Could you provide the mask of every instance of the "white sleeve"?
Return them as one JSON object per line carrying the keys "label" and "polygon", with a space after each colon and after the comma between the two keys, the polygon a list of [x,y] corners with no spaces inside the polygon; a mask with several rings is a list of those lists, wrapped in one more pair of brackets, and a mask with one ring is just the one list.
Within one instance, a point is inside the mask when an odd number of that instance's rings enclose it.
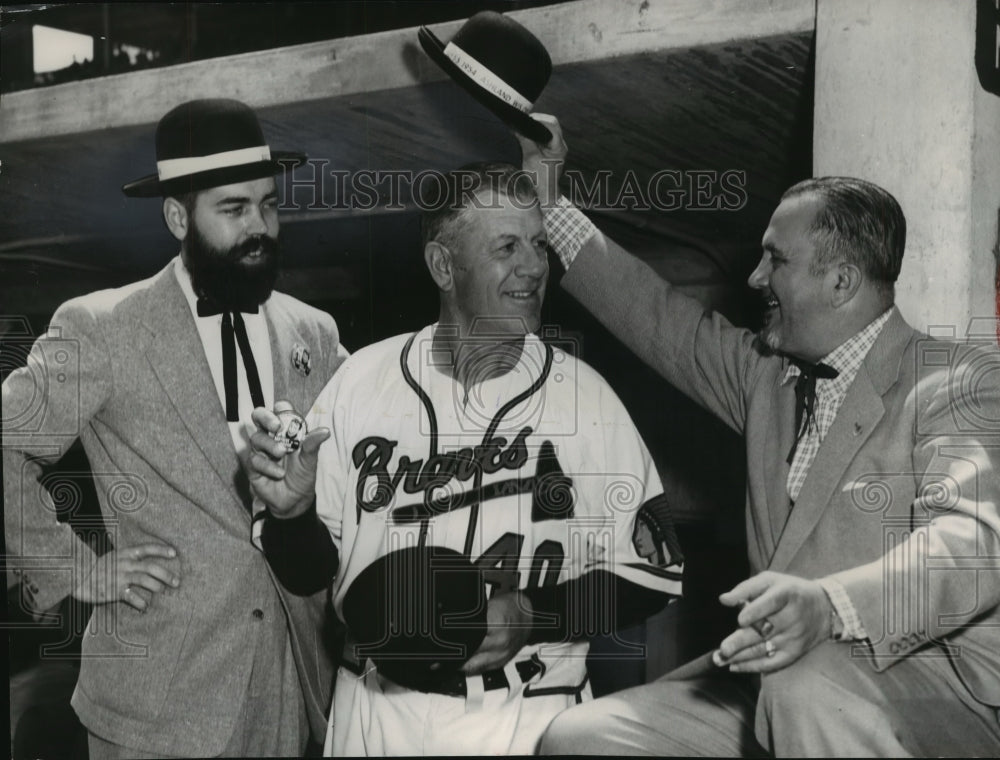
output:
{"label": "white sleeve", "polygon": [[610,511],[613,521],[613,547],[595,554],[593,563],[586,569],[604,569],[638,585],[673,595],[680,595],[683,561],[672,519],[659,476],[650,454],[623,405],[609,386],[603,383],[599,395],[599,417],[603,426],[603,457],[607,466],[604,470],[603,495],[606,514]]}
{"label": "white sleeve", "polygon": [[317,514],[329,531],[339,552],[341,548],[342,532],[342,518],[345,499],[345,489],[349,481],[349,454],[345,448],[346,428],[349,423],[349,410],[343,390],[344,382],[352,373],[352,362],[346,361],[320,393],[307,416],[308,430],[325,427],[331,430],[331,437],[321,445],[318,455],[318,466],[316,486],[316,500]]}

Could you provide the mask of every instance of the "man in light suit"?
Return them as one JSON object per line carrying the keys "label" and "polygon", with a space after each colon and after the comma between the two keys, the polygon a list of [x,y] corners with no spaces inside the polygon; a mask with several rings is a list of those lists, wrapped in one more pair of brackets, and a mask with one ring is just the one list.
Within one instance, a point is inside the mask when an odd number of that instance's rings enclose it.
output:
{"label": "man in light suit", "polygon": [[909,327],[892,302],[905,244],[905,219],[891,194],[863,180],[833,177],[800,182],[785,193],[762,239],[763,257],[748,282],[766,299],[765,325],[758,337],[705,310],[613,243],[554,190],[566,147],[553,117],[540,117],[556,136],[547,147],[522,139],[525,169],[537,172],[550,241],[569,270],[561,283],[638,355],[675,385],[745,436],[748,468],[746,527],[752,576],[721,596],[722,604],[742,607],[736,629],[700,671],[683,679],[673,676],[569,710],[554,721],[543,741],[542,752],[732,756],[766,750],[777,756],[993,755],[1000,746],[1000,514],[1000,356],[995,350],[932,340]]}
{"label": "man in light suit", "polygon": [[[280,587],[253,537],[252,501],[243,467],[251,409],[282,399],[305,411],[346,356],[332,317],[273,290],[278,264],[276,174],[306,159],[300,154],[270,153],[254,111],[234,100],[203,100],[184,103],[165,115],[156,130],[157,173],[125,185],[126,195],[162,198],[165,225],[180,243],[180,254],[154,277],[119,289],[91,293],[63,304],[53,316],[48,334],[35,343],[27,364],[4,382],[4,491],[8,561],[20,574],[27,604],[42,613],[70,594],[97,604],[83,643],[81,672],[72,703],[88,731],[91,757],[302,755],[310,733],[322,742],[332,682],[332,664],[323,637],[325,593],[298,597]],[[56,518],[51,499],[40,484],[42,464],[56,461],[78,436],[87,451],[114,551],[99,558]]]}

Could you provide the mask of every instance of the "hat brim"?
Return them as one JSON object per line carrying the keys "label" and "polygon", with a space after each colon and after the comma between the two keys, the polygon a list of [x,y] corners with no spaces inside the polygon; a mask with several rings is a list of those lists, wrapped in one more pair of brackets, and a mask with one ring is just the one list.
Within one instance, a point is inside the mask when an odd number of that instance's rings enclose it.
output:
{"label": "hat brim", "polygon": [[131,197],[162,197],[199,191],[214,187],[257,179],[282,173],[304,164],[308,157],[303,153],[283,151],[272,151],[271,160],[214,169],[161,181],[157,174],[148,175],[123,185],[122,190],[125,195]]}
{"label": "hat brim", "polygon": [[552,133],[547,127],[523,112],[499,99],[480,86],[447,57],[444,52],[444,45],[427,27],[419,27],[418,38],[423,49],[448,76],[462,87],[479,102],[501,119],[507,126],[534,141],[541,144],[548,144],[552,139]]}

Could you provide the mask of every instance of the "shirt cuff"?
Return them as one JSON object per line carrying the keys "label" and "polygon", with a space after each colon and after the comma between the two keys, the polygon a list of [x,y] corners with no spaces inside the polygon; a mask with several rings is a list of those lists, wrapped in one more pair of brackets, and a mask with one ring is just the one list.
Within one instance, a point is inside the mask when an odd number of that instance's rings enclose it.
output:
{"label": "shirt cuff", "polygon": [[543,209],[543,220],[548,236],[548,242],[556,252],[565,269],[569,269],[583,245],[598,231],[595,225],[564,196],[560,196],[554,204]]}
{"label": "shirt cuff", "polygon": [[833,632],[833,639],[840,641],[862,640],[868,637],[859,615],[846,590],[840,582],[831,578],[825,578],[818,581],[827,595],[834,609],[835,614],[839,617],[844,629],[838,633]]}

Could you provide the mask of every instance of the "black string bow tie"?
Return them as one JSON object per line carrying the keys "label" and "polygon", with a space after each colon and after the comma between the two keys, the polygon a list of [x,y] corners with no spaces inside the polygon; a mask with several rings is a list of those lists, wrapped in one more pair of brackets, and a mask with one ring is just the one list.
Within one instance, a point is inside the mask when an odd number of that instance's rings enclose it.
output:
{"label": "black string bow tie", "polygon": [[213,299],[201,296],[197,302],[197,312],[199,317],[213,316],[222,313],[221,334],[224,385],[226,400],[226,417],[228,422],[239,422],[238,392],[236,363],[236,343],[238,343],[243,362],[254,407],[263,407],[264,403],[259,375],[241,313],[258,313],[258,307],[256,303],[241,304],[237,310],[230,311]]}
{"label": "black string bow tie", "polygon": [[236,311],[251,314],[256,314],[259,310],[259,306],[255,301],[246,299],[242,301],[229,305],[225,305],[210,296],[198,296],[196,305],[198,317],[214,316],[223,313]]}
{"label": "black string bow tie", "polygon": [[796,435],[786,461],[790,465],[793,461],[799,442],[810,426],[814,424],[814,416],[816,396],[816,383],[818,379],[833,379],[840,375],[838,371],[831,366],[821,363],[816,364],[794,359],[791,362],[798,368],[800,372],[795,385],[796,404],[795,409],[795,426]]}

